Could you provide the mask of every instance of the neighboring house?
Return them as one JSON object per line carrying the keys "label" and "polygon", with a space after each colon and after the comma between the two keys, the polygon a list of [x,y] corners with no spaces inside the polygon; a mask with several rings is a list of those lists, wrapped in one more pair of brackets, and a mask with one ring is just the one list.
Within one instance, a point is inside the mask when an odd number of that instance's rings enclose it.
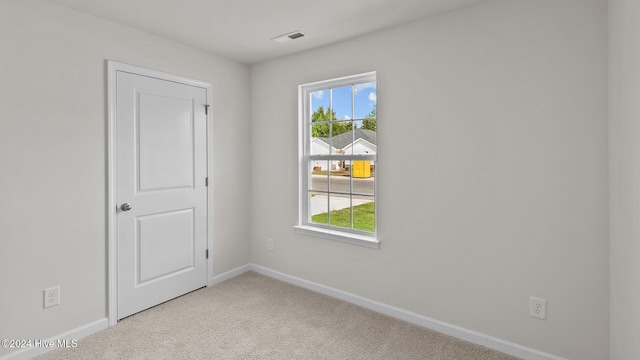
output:
{"label": "neighboring house", "polygon": [[[351,131],[328,138],[313,138],[311,144],[311,154],[334,154],[351,153],[353,150],[353,154],[375,154],[377,150],[377,133],[372,130],[357,128],[352,132]],[[347,160],[344,165],[337,161],[314,161],[312,165],[313,169],[323,171],[328,169],[333,170],[339,170],[350,164]],[[370,165],[374,166],[373,160]]]}

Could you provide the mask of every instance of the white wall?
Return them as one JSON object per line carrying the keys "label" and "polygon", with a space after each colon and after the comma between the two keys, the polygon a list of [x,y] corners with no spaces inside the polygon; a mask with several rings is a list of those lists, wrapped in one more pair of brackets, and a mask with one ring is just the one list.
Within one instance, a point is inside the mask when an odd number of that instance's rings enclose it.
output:
{"label": "white wall", "polygon": [[[213,83],[214,162],[216,169],[212,183],[214,195],[214,273],[218,274],[249,263],[247,215],[249,211],[248,177],[235,174],[248,174],[251,162],[246,140],[250,125],[249,70],[247,66],[160,38],[38,0],[2,0],[0,4],[0,331],[0,338],[21,339],[45,338],[63,333],[106,316],[106,69],[105,59],[112,59]],[[42,309],[42,289],[60,284],[62,304],[46,310]],[[0,356],[9,350],[0,348]]]}
{"label": "white wall", "polygon": [[[607,83],[607,6],[605,0],[494,0],[483,4],[312,51],[252,66],[251,75],[252,105],[252,155],[251,258],[254,263],[519,344],[572,359],[604,359],[608,357],[608,266]],[[378,72],[378,160],[377,168],[380,251],[296,234],[292,227],[297,222],[297,85],[374,70]],[[548,317],[545,322],[528,316],[529,295],[548,299]],[[266,238],[274,238],[274,252],[266,251]],[[273,158],[279,161],[278,171],[272,171]]]}
{"label": "white wall", "polygon": [[640,216],[640,139],[640,52],[640,2],[633,0],[609,0],[609,122],[610,180],[610,326],[611,360],[637,359],[640,352],[640,255],[640,229],[638,220]]}

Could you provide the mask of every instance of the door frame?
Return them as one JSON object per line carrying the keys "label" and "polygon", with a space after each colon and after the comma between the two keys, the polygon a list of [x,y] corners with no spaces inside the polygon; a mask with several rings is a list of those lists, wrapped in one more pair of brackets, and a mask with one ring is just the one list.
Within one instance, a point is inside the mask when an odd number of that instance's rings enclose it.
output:
{"label": "door frame", "polygon": [[213,137],[212,114],[212,85],[209,83],[163,72],[106,59],[107,71],[107,194],[107,204],[106,209],[107,221],[107,315],[109,327],[116,325],[118,321],[117,316],[117,291],[118,286],[117,279],[117,231],[116,174],[116,104],[116,78],[117,72],[125,72],[183,84],[203,88],[207,91],[206,100],[210,107],[206,116],[206,147],[207,151],[206,158],[207,166],[206,173],[209,180],[209,185],[206,189],[207,193],[207,221],[206,226],[208,257],[206,262],[207,270],[207,286],[213,285],[212,281],[213,275],[213,236],[212,232],[213,226],[213,208],[212,173],[213,166],[212,159],[212,141]]}

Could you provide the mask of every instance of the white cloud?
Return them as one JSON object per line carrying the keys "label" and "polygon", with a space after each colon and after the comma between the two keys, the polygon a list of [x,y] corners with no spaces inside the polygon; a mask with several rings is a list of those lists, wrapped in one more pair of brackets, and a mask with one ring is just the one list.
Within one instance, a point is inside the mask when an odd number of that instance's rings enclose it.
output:
{"label": "white cloud", "polygon": [[371,92],[368,97],[368,98],[371,102],[375,104],[377,101],[377,94],[373,92]]}
{"label": "white cloud", "polygon": [[344,115],[343,120],[349,120],[352,118],[350,116],[346,115]]}
{"label": "white cloud", "polygon": [[324,93],[324,91],[316,91],[311,93],[312,97],[318,100],[323,99]]}
{"label": "white cloud", "polygon": [[376,82],[371,82],[373,83],[368,83],[358,84],[354,86],[354,90],[355,94],[358,94],[360,91],[368,89],[376,89]]}

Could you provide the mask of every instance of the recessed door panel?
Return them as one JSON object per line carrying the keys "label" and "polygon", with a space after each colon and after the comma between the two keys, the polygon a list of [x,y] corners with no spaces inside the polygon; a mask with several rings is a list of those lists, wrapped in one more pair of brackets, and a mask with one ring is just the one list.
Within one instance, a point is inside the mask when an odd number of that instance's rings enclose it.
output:
{"label": "recessed door panel", "polygon": [[193,209],[184,210],[144,216],[137,218],[138,231],[137,236],[138,251],[136,259],[138,263],[137,268],[139,272],[138,285],[142,285],[146,282],[194,268],[195,264],[195,256],[194,252],[195,246]]}
{"label": "recessed door panel", "polygon": [[194,181],[193,167],[194,163],[194,108],[193,99],[172,97],[143,91],[139,91],[137,98],[137,142],[139,191],[143,191],[184,187],[193,187]]}

